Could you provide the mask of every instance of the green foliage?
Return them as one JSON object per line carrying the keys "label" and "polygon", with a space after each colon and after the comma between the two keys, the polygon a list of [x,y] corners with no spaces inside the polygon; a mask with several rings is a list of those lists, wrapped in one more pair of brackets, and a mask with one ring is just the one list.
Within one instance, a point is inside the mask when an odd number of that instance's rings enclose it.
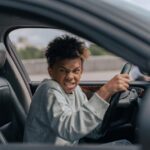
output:
{"label": "green foliage", "polygon": [[44,54],[42,50],[35,47],[29,46],[23,49],[19,49],[18,52],[22,60],[23,59],[33,59],[40,58],[44,58]]}
{"label": "green foliage", "polygon": [[[43,50],[36,47],[30,46],[26,46],[28,47],[22,48],[16,51],[19,53],[19,54],[22,60],[23,59],[33,59],[44,58],[45,56],[44,57],[44,52]],[[95,56],[100,55],[109,55],[112,54],[106,51],[106,50],[101,47],[100,47],[95,44],[91,44],[89,48],[89,49],[91,53],[91,55]]]}
{"label": "green foliage", "polygon": [[109,55],[112,54],[106,51],[106,50],[101,47],[100,47],[95,44],[91,44],[89,48],[89,49],[91,53],[91,55],[95,56],[100,55]]}

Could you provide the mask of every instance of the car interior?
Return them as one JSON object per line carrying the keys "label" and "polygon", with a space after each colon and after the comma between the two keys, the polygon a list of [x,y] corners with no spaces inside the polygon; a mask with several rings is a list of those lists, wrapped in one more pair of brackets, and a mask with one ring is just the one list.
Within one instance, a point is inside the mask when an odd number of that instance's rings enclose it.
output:
{"label": "car interior", "polygon": [[[138,133],[137,118],[140,102],[142,98],[143,92],[147,89],[145,88],[149,85],[148,83],[144,84],[143,85],[143,82],[136,83],[134,83],[130,85],[130,91],[135,91],[138,95],[138,97],[132,98],[129,93],[125,94],[122,97],[124,98],[119,98],[120,96],[119,94],[116,99],[120,100],[120,101],[116,103],[115,110],[113,105],[113,113],[110,109],[111,116],[106,115],[106,120],[109,121],[108,125],[104,125],[105,131],[100,131],[101,135],[99,139],[94,140],[87,137],[84,138],[80,140],[80,144],[91,143],[105,143],[117,140],[124,139],[128,140],[129,141],[134,144],[138,144]],[[23,102],[21,103],[16,94],[17,88],[15,83],[14,88],[12,86],[17,79],[12,78],[12,76],[8,75],[11,73],[6,70],[11,69],[8,62],[6,62],[6,57],[7,57],[5,45],[1,44],[1,58],[3,58],[1,64],[1,72],[2,76],[1,81],[1,96],[2,98],[0,107],[1,107],[2,114],[1,118],[1,127],[0,127],[3,138],[1,140],[2,143],[11,142],[22,142],[24,125],[25,125],[25,121],[27,114],[25,110]],[[96,89],[105,84],[105,82],[98,82],[93,84],[86,82],[81,82],[80,85],[83,89],[89,98],[96,90]],[[31,96],[32,95],[33,95],[40,82],[30,82],[30,87],[29,87],[32,92]],[[6,114],[5,117],[3,114]]]}
{"label": "car interior", "polygon": [[[128,92],[124,93],[119,93],[115,99],[120,100],[112,104],[112,110],[110,110],[109,114],[106,114],[106,120],[108,120],[104,122],[104,130],[100,131],[101,135],[98,140],[92,139],[85,137],[79,141],[81,145],[86,143],[91,144],[95,143],[97,144],[106,143],[117,140],[124,139],[128,140],[133,144],[139,144],[138,133],[138,127],[137,118],[144,93],[149,85],[149,83],[144,81],[135,81],[130,84],[130,88]],[[6,143],[19,142],[23,142],[23,132],[27,113],[23,105],[18,98],[16,94],[15,89],[11,86],[12,82],[10,77],[7,72],[7,61],[6,59],[7,55],[5,46],[2,43],[0,46],[0,57],[2,58],[0,62],[1,75],[0,82],[0,95],[1,99],[0,104],[1,110],[0,108],[1,113],[0,118],[0,142],[4,144]],[[80,85],[86,94],[88,98],[101,86],[106,83],[104,81],[103,82],[91,83],[85,82],[81,82]],[[30,88],[34,95],[34,93],[40,82],[30,82]],[[126,70],[129,72],[131,68]],[[123,72],[124,68],[121,72]],[[130,64],[125,64],[128,65]]]}
{"label": "car interior", "polygon": [[[24,17],[24,12],[20,17],[14,10],[14,14],[6,13],[3,9],[3,11],[0,15],[1,20],[0,25],[0,89],[0,144],[17,143],[23,143],[23,136],[25,123],[28,112],[33,95],[41,81],[34,81],[30,80],[29,76],[21,60],[15,51],[15,47],[8,37],[8,34],[12,31],[16,29],[23,28],[55,28],[55,26],[51,26],[46,24],[45,22],[34,20],[28,16]],[[99,145],[107,143],[118,140],[124,139],[128,141],[133,145],[140,145],[139,130],[139,115],[140,109],[142,105],[145,94],[148,89],[150,85],[150,81],[132,81],[128,91],[123,93],[118,93],[112,97],[109,108],[107,112],[104,117],[101,130],[99,131],[100,137],[97,139],[92,139],[88,137],[85,137],[80,140],[80,144],[92,144],[99,144]],[[81,81],[80,85],[83,91],[84,91],[89,99],[95,91],[100,87],[108,81],[99,81]],[[120,73],[129,73],[132,68],[132,64],[126,63],[124,68],[120,69]],[[64,30],[63,26],[59,26],[60,28]],[[77,33],[78,32],[71,29],[72,31]],[[118,46],[112,44],[112,47]],[[51,23],[55,25],[55,21]],[[82,33],[81,37],[85,35]],[[104,44],[102,43],[102,48]],[[105,42],[105,40],[101,42]],[[130,69],[128,68],[130,65]]]}
{"label": "car interior", "polygon": [[[1,99],[0,104],[0,109],[1,113],[0,118],[0,134],[1,132],[0,141],[1,143],[5,144],[8,142],[22,142],[23,138],[23,134],[26,117],[26,115],[25,111],[20,103],[20,102],[9,82],[6,78],[1,77],[0,80],[0,95]],[[0,65],[1,72],[4,72],[5,70],[6,53],[5,48],[3,44],[1,44],[0,47],[0,56],[1,60]]]}

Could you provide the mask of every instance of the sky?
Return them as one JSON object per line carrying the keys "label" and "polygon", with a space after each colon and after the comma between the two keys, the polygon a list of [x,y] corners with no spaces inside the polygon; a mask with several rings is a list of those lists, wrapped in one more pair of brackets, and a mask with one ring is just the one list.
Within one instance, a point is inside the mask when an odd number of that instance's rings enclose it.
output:
{"label": "sky", "polygon": [[45,47],[48,43],[50,41],[54,39],[56,37],[64,34],[67,32],[60,31],[59,29],[59,31],[55,29],[43,29],[45,28],[39,29],[40,28],[34,29],[30,28],[27,28],[23,29],[18,29],[10,33],[10,35],[9,35],[12,42],[17,43],[19,38],[20,37],[24,37],[28,39],[26,40],[30,43],[32,43],[32,44],[37,46],[38,47]]}
{"label": "sky", "polygon": [[[54,39],[56,37],[66,34],[73,35],[70,33],[62,30],[56,29],[48,29],[40,28],[42,29],[38,28],[33,29],[31,28],[27,28],[23,29],[19,29],[15,30],[9,34],[9,36],[12,42],[16,45],[18,42],[19,37],[24,37],[28,40],[26,41],[30,44],[31,42],[32,44],[33,45],[37,47],[46,47],[48,43]],[[87,40],[81,39],[82,40],[85,42],[88,47],[89,43]]]}

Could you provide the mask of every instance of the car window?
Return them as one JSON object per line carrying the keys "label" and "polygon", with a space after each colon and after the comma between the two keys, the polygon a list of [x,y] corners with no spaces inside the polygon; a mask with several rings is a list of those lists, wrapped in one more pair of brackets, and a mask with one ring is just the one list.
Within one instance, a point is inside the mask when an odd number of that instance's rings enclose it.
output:
{"label": "car window", "polygon": [[[31,80],[32,81],[40,81],[44,79],[49,77],[47,70],[47,63],[45,57],[45,51],[48,44],[51,41],[56,37],[67,34],[74,36],[75,36],[65,31],[58,29],[36,28],[25,28],[23,29],[17,29],[9,33],[9,38],[13,44],[15,48],[17,53],[21,59],[28,73]],[[84,72],[81,79],[83,81],[92,81],[107,80],[114,76],[115,74],[119,73],[125,61],[120,58],[113,55],[105,49],[97,45],[96,44],[86,40],[79,37],[77,37],[84,41],[86,45],[90,51],[91,55],[85,62],[84,65]]]}

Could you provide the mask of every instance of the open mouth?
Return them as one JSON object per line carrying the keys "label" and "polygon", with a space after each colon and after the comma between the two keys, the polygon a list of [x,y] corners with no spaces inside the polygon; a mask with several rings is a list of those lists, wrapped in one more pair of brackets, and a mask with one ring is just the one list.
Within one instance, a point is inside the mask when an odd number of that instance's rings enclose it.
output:
{"label": "open mouth", "polygon": [[65,88],[70,91],[71,91],[75,89],[76,85],[75,83],[65,83]]}

